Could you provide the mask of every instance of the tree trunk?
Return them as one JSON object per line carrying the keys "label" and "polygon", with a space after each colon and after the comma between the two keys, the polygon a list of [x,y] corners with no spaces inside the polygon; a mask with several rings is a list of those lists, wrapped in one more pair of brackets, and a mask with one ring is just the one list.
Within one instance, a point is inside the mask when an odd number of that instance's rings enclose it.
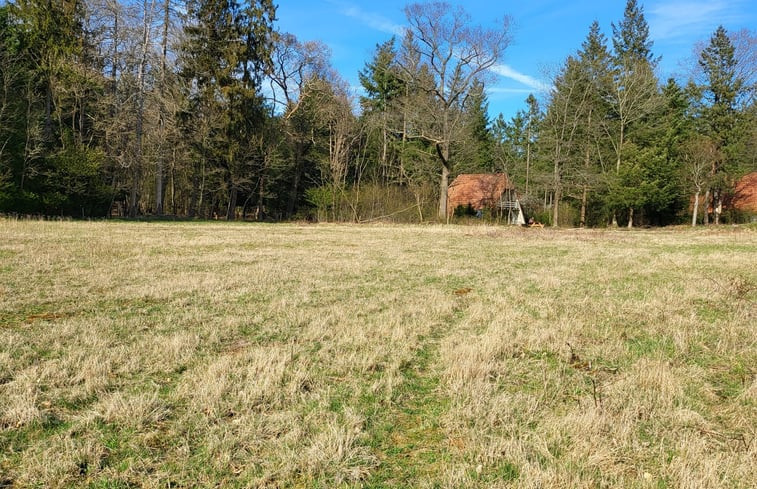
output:
{"label": "tree trunk", "polygon": [[709,225],[709,210],[708,208],[710,204],[710,196],[711,192],[709,188],[708,188],[705,193],[704,200],[703,199],[704,204],[703,217],[703,225]]}
{"label": "tree trunk", "polygon": [[443,163],[440,181],[440,186],[439,211],[438,215],[440,219],[446,219],[448,215],[448,203],[447,199],[448,183],[449,175],[450,171],[447,165]]}
{"label": "tree trunk", "polygon": [[176,198],[175,175],[175,156],[171,161],[169,174],[170,190],[170,198],[172,213],[175,217],[177,214]]}
{"label": "tree trunk", "polygon": [[554,196],[552,211],[553,216],[552,217],[552,227],[558,227],[559,211],[559,202],[561,198],[561,190],[558,185],[555,189]]}
{"label": "tree trunk", "polygon": [[722,211],[722,193],[719,189],[713,192],[713,204],[714,224],[719,226],[720,222],[720,218]]}
{"label": "tree trunk", "polygon": [[527,135],[526,170],[525,191],[525,195],[528,196],[529,194],[529,183],[530,171],[531,149],[531,128],[529,124]]}
{"label": "tree trunk", "polygon": [[[625,127],[623,122],[621,119],[620,126],[619,138],[617,150],[616,172],[616,176],[618,175],[621,167],[622,149],[624,141],[624,131]],[[618,227],[617,215],[617,211],[613,210],[611,225],[613,227]]]}
{"label": "tree trunk", "polygon": [[33,134],[32,101],[32,94],[33,90],[32,85],[32,81],[27,81],[25,97],[27,104],[26,103],[25,132],[25,143],[21,174],[20,179],[20,190],[24,191],[25,180],[29,163],[32,157]]}
{"label": "tree trunk", "polygon": [[235,220],[238,194],[238,190],[236,186],[232,186],[229,197],[229,201],[227,209],[226,218],[227,221]]}
{"label": "tree trunk", "polygon": [[155,211],[157,215],[163,215],[164,212],[163,207],[163,166],[162,155],[157,158],[156,179],[155,185],[156,197],[156,207]]}
{"label": "tree trunk", "polygon": [[296,210],[296,205],[298,194],[298,190],[302,169],[302,157],[303,149],[301,143],[295,141],[294,172],[289,200],[287,204],[287,217],[291,218]]}
{"label": "tree trunk", "polygon": [[128,214],[130,218],[135,218],[138,213],[138,202],[139,198],[138,187],[138,183],[140,178],[140,174],[137,165],[133,163],[132,166],[132,179],[130,193],[129,211]]}
{"label": "tree trunk", "polygon": [[49,79],[46,85],[45,106],[45,110],[44,131],[43,135],[45,143],[48,144],[52,141],[52,90],[51,83],[52,83]]}
{"label": "tree trunk", "polygon": [[162,146],[165,139],[166,112],[163,106],[166,97],[165,90],[166,80],[168,32],[170,17],[170,0],[164,0],[163,23],[163,29],[161,43],[162,52],[161,59],[161,71],[160,88],[161,100],[159,122],[161,136],[160,141],[161,148],[156,163],[156,177],[155,181],[156,193],[156,214],[161,216],[164,212],[163,207],[163,189],[164,185],[163,180],[165,150]]}
{"label": "tree trunk", "polygon": [[699,204],[699,200],[700,190],[698,189],[696,190],[693,210],[692,221],[692,227],[695,227],[697,224],[697,217]]}
{"label": "tree trunk", "polygon": [[424,220],[422,208],[422,202],[420,194],[420,189],[416,190],[414,194],[416,202],[417,211],[419,216],[419,222],[423,224]]}
{"label": "tree trunk", "polygon": [[384,109],[382,113],[382,141],[381,158],[382,172],[384,175],[384,184],[388,184],[388,179],[387,175],[389,174],[388,161],[388,138],[387,131],[386,110]]}
{"label": "tree trunk", "polygon": [[[405,176],[405,161],[407,137],[408,125],[408,104],[402,104],[403,108],[402,115],[402,128],[401,147],[401,151],[399,160],[400,168],[400,184],[402,184]],[[410,84],[405,83],[405,97],[409,97],[409,90]]]}
{"label": "tree trunk", "polygon": [[561,180],[559,159],[560,151],[559,144],[556,150],[553,174],[554,194],[552,227],[558,227],[559,208],[559,204],[561,197]]}
{"label": "tree trunk", "polygon": [[634,208],[630,208],[629,211],[629,218],[627,226],[630,230],[633,226],[634,212]]}
{"label": "tree trunk", "polygon": [[624,125],[621,120],[620,128],[619,141],[617,151],[616,174],[618,174],[621,166],[621,161],[622,149],[624,142]]}
{"label": "tree trunk", "polygon": [[143,129],[144,119],[145,85],[144,78],[147,62],[148,47],[150,40],[150,27],[152,20],[152,15],[154,4],[154,0],[149,5],[149,12],[147,0],[145,0],[143,6],[143,28],[141,57],[138,65],[137,80],[137,107],[135,135],[135,144],[136,148],[135,160],[132,164],[133,166],[133,174],[132,189],[131,193],[132,199],[130,210],[130,217],[136,217],[138,205],[137,200],[139,196],[137,188],[140,183],[143,152]]}
{"label": "tree trunk", "polygon": [[258,191],[257,202],[256,207],[257,207],[255,220],[261,221],[265,219],[264,203],[265,189],[265,167],[261,173],[259,182]]}
{"label": "tree trunk", "polygon": [[192,175],[192,187],[190,197],[188,213],[188,217],[193,218],[197,216],[199,212],[199,208],[201,189],[200,176],[201,170],[201,163],[195,163]]}
{"label": "tree trunk", "polygon": [[441,145],[437,145],[437,151],[441,159],[442,167],[440,182],[439,210],[438,215],[439,219],[444,220],[449,217],[448,206],[448,197],[449,175],[450,171],[449,162],[450,153],[449,142],[446,142]]}
{"label": "tree trunk", "polygon": [[580,218],[580,227],[583,228],[586,226],[586,212],[587,206],[588,186],[584,185],[583,187],[581,203]]}
{"label": "tree trunk", "polygon": [[[205,216],[206,219],[210,219],[217,220],[218,218],[218,198],[216,194],[217,193],[213,193],[210,206],[207,206]],[[200,206],[202,209],[202,202]]]}
{"label": "tree trunk", "polygon": [[[586,226],[586,213],[588,190],[588,184],[584,183],[582,191],[580,218],[580,227],[583,228]],[[590,138],[587,134],[587,139],[584,163],[584,168],[586,173],[584,176],[584,180],[588,179],[589,172],[591,161]],[[591,129],[592,112],[594,112],[590,106],[588,117],[588,125]]]}

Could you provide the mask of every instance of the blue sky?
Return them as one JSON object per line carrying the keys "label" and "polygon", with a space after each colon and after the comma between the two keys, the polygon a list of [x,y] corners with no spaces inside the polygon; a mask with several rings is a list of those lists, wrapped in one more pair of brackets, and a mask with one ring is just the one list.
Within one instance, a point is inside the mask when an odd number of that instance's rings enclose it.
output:
{"label": "blue sky", "polygon": [[[586,36],[592,22],[596,19],[610,44],[612,22],[618,23],[622,18],[626,0],[587,1],[545,0],[497,1],[470,0],[465,2],[448,2],[462,4],[476,23],[486,26],[506,14],[511,17],[513,24],[513,40],[488,86],[489,112],[492,119],[501,112],[508,119],[525,106],[524,99],[531,93],[542,99],[550,77],[569,54],[575,53]],[[376,45],[387,40],[394,34],[400,34],[405,23],[403,8],[408,2],[404,0],[279,0],[277,13],[279,30],[293,34],[301,40],[321,40],[331,48],[333,65],[355,90],[359,87],[358,72],[372,56]],[[692,54],[695,43],[706,41],[720,23],[730,32],[745,28],[757,31],[757,0],[640,0],[649,26],[655,55],[662,56],[658,74],[663,80],[671,76],[686,80],[689,66],[696,61]]]}

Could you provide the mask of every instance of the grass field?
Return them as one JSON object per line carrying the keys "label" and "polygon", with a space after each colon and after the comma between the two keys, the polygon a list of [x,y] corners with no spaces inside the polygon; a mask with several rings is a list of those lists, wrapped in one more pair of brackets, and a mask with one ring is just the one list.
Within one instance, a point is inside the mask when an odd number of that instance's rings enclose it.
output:
{"label": "grass field", "polygon": [[268,225],[217,223],[28,222],[0,220],[0,487],[300,487],[304,488],[367,487],[471,488],[494,487],[753,488],[757,482],[757,228],[559,231],[477,226],[426,226]]}

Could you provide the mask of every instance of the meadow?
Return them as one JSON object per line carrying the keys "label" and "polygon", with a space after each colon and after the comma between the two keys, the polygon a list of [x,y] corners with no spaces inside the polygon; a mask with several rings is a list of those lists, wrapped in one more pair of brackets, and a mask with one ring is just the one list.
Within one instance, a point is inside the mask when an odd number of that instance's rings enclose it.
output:
{"label": "meadow", "polygon": [[639,230],[543,230],[488,226],[427,226],[129,222],[59,222],[0,220],[0,487],[174,488],[179,487],[553,488],[757,488],[757,227]]}

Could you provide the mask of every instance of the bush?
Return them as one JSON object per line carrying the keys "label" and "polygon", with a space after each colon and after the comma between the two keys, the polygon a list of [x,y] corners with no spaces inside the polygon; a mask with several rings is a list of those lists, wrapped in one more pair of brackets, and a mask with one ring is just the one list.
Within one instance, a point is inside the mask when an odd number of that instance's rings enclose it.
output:
{"label": "bush", "polygon": [[322,221],[328,220],[328,213],[334,205],[335,199],[334,193],[332,187],[328,186],[321,186],[308,188],[305,192],[306,201],[310,204],[315,207],[317,220]]}
{"label": "bush", "polygon": [[477,212],[469,202],[466,206],[462,205],[458,205],[454,210],[453,217],[472,217],[477,216]]}
{"label": "bush", "polygon": [[332,187],[317,187],[306,191],[306,200],[317,209],[319,220],[332,219],[337,221],[356,222],[374,221],[378,220],[401,223],[412,223],[421,222],[435,216],[436,206],[436,197],[432,186],[421,186],[413,187],[396,185],[384,186],[377,184],[367,184],[338,190],[336,194],[332,191]]}

